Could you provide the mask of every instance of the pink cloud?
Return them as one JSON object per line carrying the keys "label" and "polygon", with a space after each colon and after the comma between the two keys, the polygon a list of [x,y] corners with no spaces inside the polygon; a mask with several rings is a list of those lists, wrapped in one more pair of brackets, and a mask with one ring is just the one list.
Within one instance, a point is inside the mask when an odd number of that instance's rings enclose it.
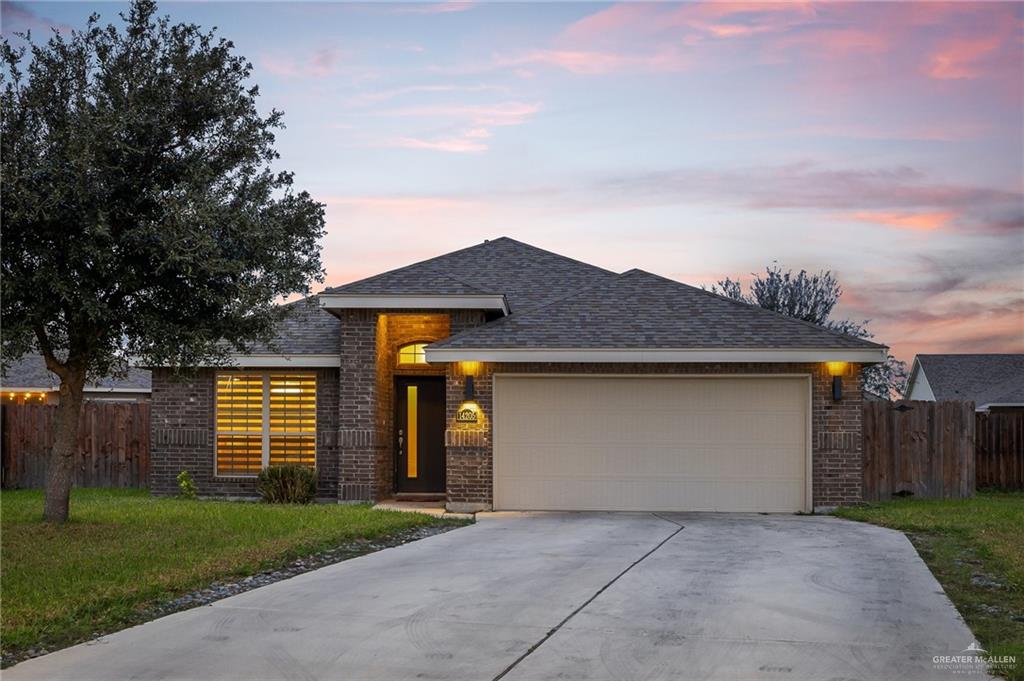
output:
{"label": "pink cloud", "polygon": [[955,215],[952,211],[941,211],[937,212],[908,213],[894,212],[858,212],[839,215],[841,219],[869,222],[894,228],[918,231],[931,231],[945,227]]}
{"label": "pink cloud", "polygon": [[940,47],[938,51],[931,55],[926,71],[930,77],[941,80],[952,79],[966,79],[978,77],[982,72],[982,60],[1002,45],[1002,39],[998,36],[983,37],[957,40],[947,43]]}
{"label": "pink cloud", "polygon": [[439,135],[401,134],[387,138],[379,144],[386,147],[414,149],[458,153],[479,153],[487,150],[489,146],[485,140],[493,136],[492,128],[522,125],[541,109],[541,103],[504,102],[489,105],[462,104],[450,104],[410,107],[380,112],[380,115],[423,119],[434,122],[443,121],[448,133]]}
{"label": "pink cloud", "polygon": [[523,124],[541,109],[541,103],[509,102],[487,105],[440,105],[403,108],[382,113],[398,116],[468,120],[473,126],[510,126]]}
{"label": "pink cloud", "polygon": [[508,89],[502,86],[485,84],[473,85],[463,85],[447,83],[438,83],[407,86],[373,92],[369,92],[354,96],[348,100],[348,105],[359,106],[410,96],[425,94],[425,95],[458,92],[504,92]]}
{"label": "pink cloud", "polygon": [[392,13],[397,14],[444,14],[468,11],[476,7],[477,3],[470,1],[457,2],[453,1],[448,2],[432,3],[423,3],[406,5],[393,8]]}
{"label": "pink cloud", "polygon": [[480,137],[490,137],[489,133],[485,135],[479,133],[487,131],[473,130],[464,133],[460,136],[454,137],[431,139],[425,139],[413,137],[398,137],[386,141],[385,146],[446,152],[453,153],[476,153],[488,150],[488,145],[480,141]]}
{"label": "pink cloud", "polygon": [[289,55],[271,54],[266,55],[260,60],[260,64],[270,72],[281,77],[294,78],[320,78],[328,76],[335,72],[339,61],[340,55],[338,51],[332,48],[321,48],[303,57],[297,57]]}
{"label": "pink cloud", "polygon": [[640,35],[649,35],[682,29],[690,29],[722,38],[739,37],[780,30],[813,17],[815,13],[813,5],[805,2],[779,3],[724,2],[692,2],[683,4],[657,3],[622,3],[597,12],[570,25],[561,36],[563,41],[587,43]]}
{"label": "pink cloud", "polygon": [[619,53],[608,51],[560,49],[535,50],[522,55],[497,58],[497,64],[504,66],[518,66],[540,64],[558,67],[576,74],[598,75],[624,71],[647,71],[666,72],[682,70],[687,66],[687,60],[677,48],[664,48],[652,53],[640,54]]}
{"label": "pink cloud", "polygon": [[66,34],[71,32],[72,27],[66,24],[36,13],[27,2],[5,1],[0,4],[0,24],[4,36],[9,37],[22,32],[38,32],[43,35],[35,35],[34,39],[48,39],[54,29],[59,33]]}

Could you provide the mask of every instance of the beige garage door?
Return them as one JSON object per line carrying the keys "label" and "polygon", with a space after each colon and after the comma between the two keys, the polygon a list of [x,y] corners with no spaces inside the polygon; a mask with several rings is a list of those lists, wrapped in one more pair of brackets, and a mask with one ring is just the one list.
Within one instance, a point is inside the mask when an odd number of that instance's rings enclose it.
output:
{"label": "beige garage door", "polygon": [[807,455],[809,385],[807,378],[717,377],[572,377],[496,376],[494,392],[494,508],[508,510],[652,510],[788,512],[807,509]]}

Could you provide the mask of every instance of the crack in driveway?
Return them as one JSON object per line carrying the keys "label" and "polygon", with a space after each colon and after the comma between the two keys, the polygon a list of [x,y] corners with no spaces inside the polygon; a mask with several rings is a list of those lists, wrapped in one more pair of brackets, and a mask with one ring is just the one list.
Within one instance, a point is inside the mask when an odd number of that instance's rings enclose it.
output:
{"label": "crack in driveway", "polygon": [[563,627],[567,623],[622,577],[635,567],[657,551],[684,529],[684,525],[656,513],[650,513],[654,517],[677,526],[677,529],[632,563],[607,582],[585,601],[551,629],[540,639],[492,679],[492,681],[498,681],[507,675],[523,661],[539,648]]}

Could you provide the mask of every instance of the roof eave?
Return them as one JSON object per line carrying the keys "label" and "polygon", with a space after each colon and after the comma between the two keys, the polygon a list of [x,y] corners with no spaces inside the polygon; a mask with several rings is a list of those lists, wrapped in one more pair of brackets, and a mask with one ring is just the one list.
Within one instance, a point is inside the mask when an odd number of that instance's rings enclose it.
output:
{"label": "roof eave", "polygon": [[887,354],[886,347],[856,349],[844,348],[822,349],[804,348],[782,349],[775,348],[753,349],[681,348],[623,348],[601,349],[573,348],[432,348],[429,344],[426,349],[427,362],[474,361],[495,362],[573,362],[648,363],[705,363],[710,362],[731,363],[748,362],[771,363],[846,362],[868,364],[884,362]]}
{"label": "roof eave", "polygon": [[320,306],[326,310],[355,309],[459,309],[500,310],[503,315],[508,315],[510,311],[506,297],[501,294],[341,294],[319,294]]}

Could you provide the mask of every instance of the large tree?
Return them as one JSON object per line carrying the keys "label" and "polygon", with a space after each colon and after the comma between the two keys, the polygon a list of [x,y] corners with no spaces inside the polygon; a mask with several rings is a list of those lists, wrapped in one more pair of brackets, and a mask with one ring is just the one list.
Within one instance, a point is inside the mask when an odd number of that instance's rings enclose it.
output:
{"label": "large tree", "polygon": [[54,418],[54,445],[48,461],[44,517],[49,521],[66,521],[84,384],[88,378],[123,371],[128,364],[184,367],[204,363],[217,364],[252,341],[269,339],[280,312],[274,300],[296,292],[307,293],[310,281],[323,279],[318,243],[324,226],[323,206],[292,187],[292,174],[275,170],[274,130],[283,126],[281,111],[263,114],[257,108],[258,89],[249,82],[252,65],[234,52],[233,43],[192,24],[172,24],[150,0],[136,0],[117,25],[101,26],[95,14],[84,29],[37,44],[28,33],[2,43],[0,171],[2,175],[2,345],[5,362],[36,350],[60,381],[60,402]]}
{"label": "large tree", "polygon": [[[842,294],[842,288],[829,270],[810,275],[804,269],[795,274],[790,270],[784,270],[776,263],[767,266],[764,274],[754,274],[749,293],[744,293],[741,283],[730,278],[720,280],[710,288],[715,293],[819,325],[832,330],[859,338],[874,338],[873,334],[867,329],[868,320],[859,323],[849,320],[832,319],[831,315]],[[906,364],[889,354],[885,362],[867,368],[862,373],[865,390],[885,398],[899,397],[904,389],[907,377]]]}

